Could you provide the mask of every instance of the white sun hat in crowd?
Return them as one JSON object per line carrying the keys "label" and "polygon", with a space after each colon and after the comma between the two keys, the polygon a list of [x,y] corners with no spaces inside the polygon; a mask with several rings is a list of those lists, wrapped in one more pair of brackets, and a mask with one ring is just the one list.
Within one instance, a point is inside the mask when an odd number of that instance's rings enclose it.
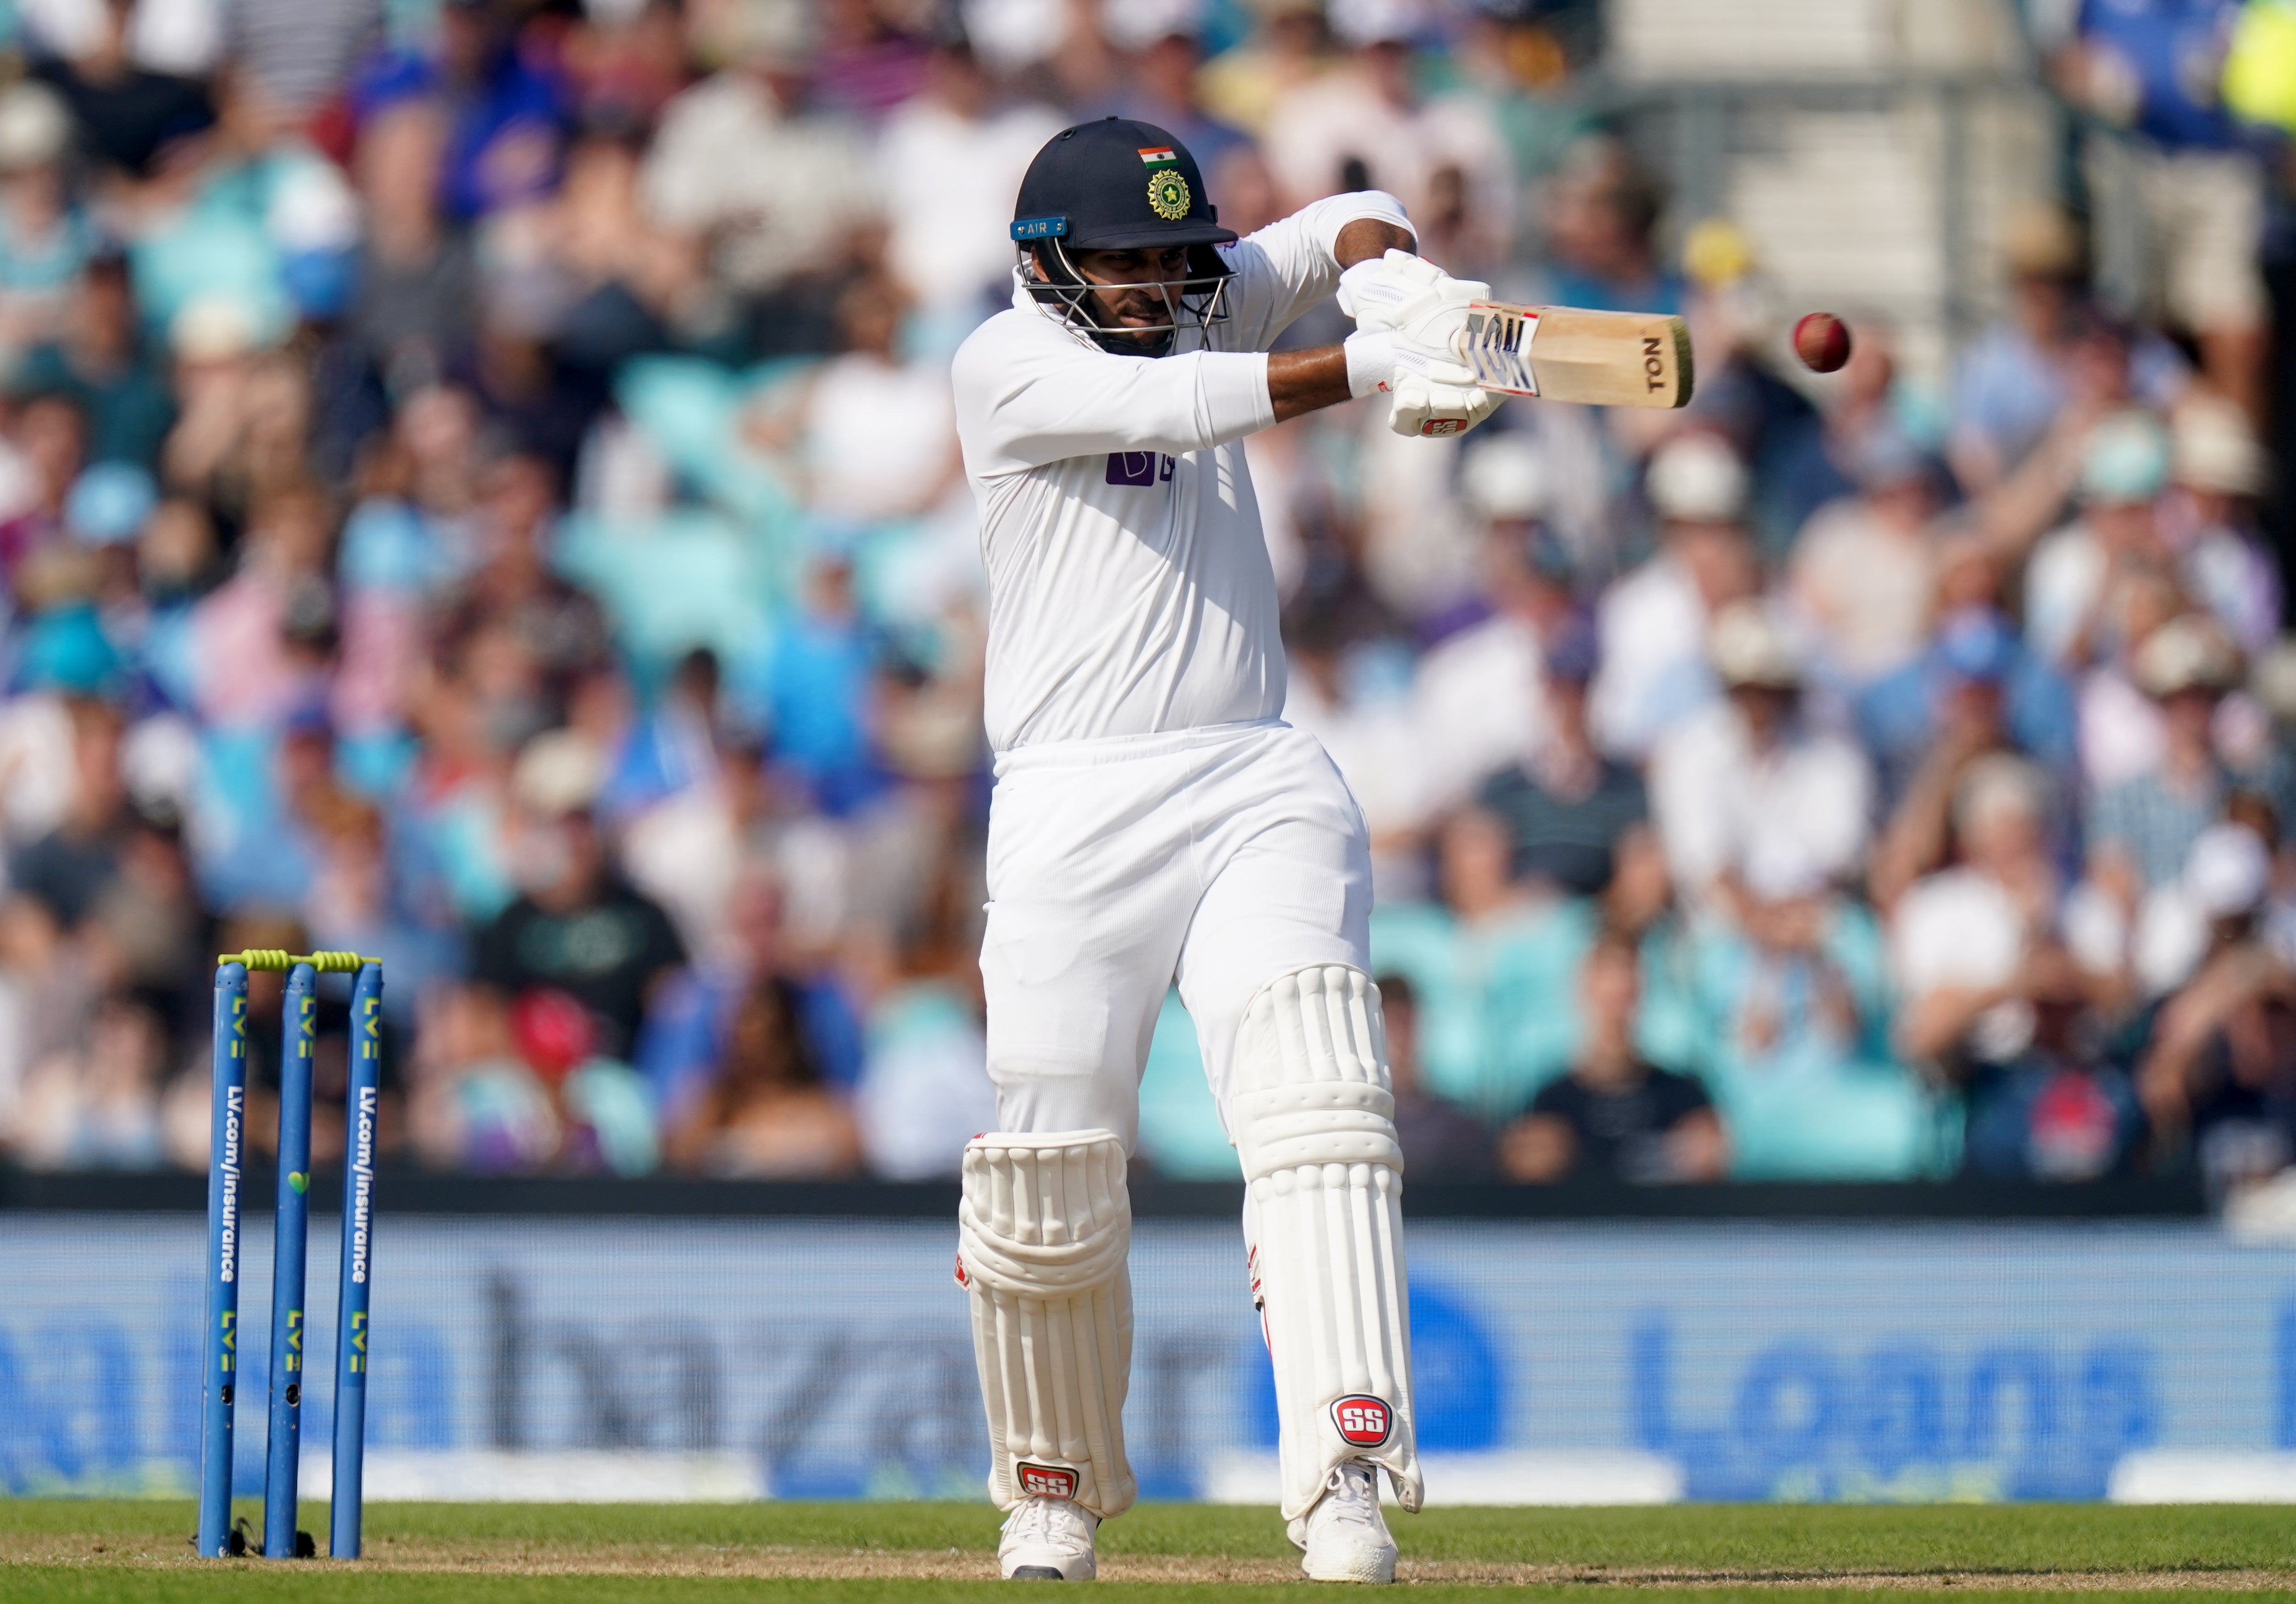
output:
{"label": "white sun hat in crowd", "polygon": [[594,741],[570,729],[555,729],[537,736],[527,743],[512,768],[511,794],[522,810],[542,818],[560,818],[586,811],[595,802],[607,778],[605,758]]}
{"label": "white sun hat in crowd", "polygon": [[1802,683],[1802,666],[1799,651],[1790,633],[1767,605],[1759,601],[1745,600],[1729,604],[1715,617],[1710,635],[1710,654],[1716,673],[1725,685],[1733,688],[1794,689]]}
{"label": "white sun hat in crowd", "polygon": [[194,297],[178,311],[169,325],[169,345],[178,359],[189,363],[222,362],[245,355],[265,345],[259,314],[242,297],[226,291],[211,291]]}
{"label": "white sun hat in crowd", "polygon": [[1204,0],[1104,0],[1101,9],[1102,32],[1111,45],[1120,51],[1137,52],[1174,36],[1195,37],[1202,32]]}
{"label": "white sun hat in crowd", "polygon": [[2258,658],[2251,668],[2249,689],[2256,700],[2274,720],[2284,724],[2296,723],[2296,637],[2283,636]]}
{"label": "white sun hat in crowd", "polygon": [[2161,699],[2190,690],[2228,691],[2240,682],[2243,664],[2239,649],[2215,619],[2194,612],[2172,620],[2152,631],[2137,648],[2132,666],[2135,681],[2146,695]]}
{"label": "white sun hat in crowd", "polygon": [[43,83],[21,80],[0,91],[0,173],[20,172],[55,161],[63,154],[71,138],[72,117],[61,95]]}
{"label": "white sun hat in crowd", "polygon": [[2195,490],[2227,495],[2255,495],[2265,489],[2267,468],[2266,456],[2244,412],[2237,404],[2219,396],[2195,393],[2178,406],[2170,427],[2170,475],[2176,483]]}
{"label": "white sun hat in crowd", "polygon": [[2190,848],[2181,876],[2185,887],[2199,908],[2212,918],[2232,917],[2251,913],[2262,905],[2269,888],[2271,867],[2269,854],[2262,840],[2247,825],[2222,821],[2205,829]]}
{"label": "white sun hat in crowd", "polygon": [[1481,518],[1494,522],[1520,522],[1539,518],[1546,512],[1551,499],[1551,477],[1544,453],[1536,442],[1519,433],[1500,432],[1469,445],[1461,467],[1461,489],[1469,506]]}
{"label": "white sun hat in crowd", "polygon": [[1428,8],[1423,0],[1330,0],[1326,12],[1332,33],[1345,45],[1357,48],[1381,44],[1407,43],[1426,26]]}
{"label": "white sun hat in crowd", "polygon": [[1646,483],[1651,502],[1662,519],[1694,522],[1724,522],[1738,519],[1745,511],[1750,489],[1747,471],[1735,452],[1725,442],[1710,433],[1694,432],[1677,437],[1661,447],[1650,463]]}

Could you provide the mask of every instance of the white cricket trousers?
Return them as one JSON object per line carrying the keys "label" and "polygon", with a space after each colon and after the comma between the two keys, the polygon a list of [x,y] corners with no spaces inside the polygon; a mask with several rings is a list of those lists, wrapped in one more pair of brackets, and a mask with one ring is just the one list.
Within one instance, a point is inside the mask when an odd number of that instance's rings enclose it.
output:
{"label": "white cricket trousers", "polygon": [[1172,733],[1027,745],[997,758],[988,844],[988,909],[982,958],[988,1061],[1003,1131],[1045,1132],[1106,1129],[1136,1148],[1139,1082],[1160,1008],[1174,980],[1192,1019],[1223,1123],[1227,1124],[1234,1042],[1246,1004],[1266,981],[1306,964],[1345,964],[1366,970],[1371,870],[1364,818],[1337,769],[1312,736],[1271,720]]}

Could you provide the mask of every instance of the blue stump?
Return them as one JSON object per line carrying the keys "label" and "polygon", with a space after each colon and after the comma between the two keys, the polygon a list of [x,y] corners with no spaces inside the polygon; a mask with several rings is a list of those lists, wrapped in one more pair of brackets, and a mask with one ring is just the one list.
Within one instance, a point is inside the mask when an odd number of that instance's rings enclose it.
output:
{"label": "blue stump", "polygon": [[346,1097],[346,1156],[339,1275],[338,1351],[335,1380],[330,1557],[353,1559],[360,1555],[365,1418],[368,1372],[373,1205],[381,1048],[381,968],[368,962],[359,967],[352,999],[348,1083]]}
{"label": "blue stump", "polygon": [[242,1183],[246,1092],[247,969],[238,963],[218,967],[215,982],[211,1055],[212,1110],[209,1157],[209,1238],[206,1277],[200,1493],[197,1545],[201,1557],[223,1557],[233,1551],[231,1504],[237,1353]]}
{"label": "blue stump", "polygon": [[289,972],[283,1024],[269,1408],[265,1496],[264,1551],[266,1558],[296,1558],[299,1455],[299,1423],[306,1331],[305,1304],[316,975],[308,963],[296,963]]}

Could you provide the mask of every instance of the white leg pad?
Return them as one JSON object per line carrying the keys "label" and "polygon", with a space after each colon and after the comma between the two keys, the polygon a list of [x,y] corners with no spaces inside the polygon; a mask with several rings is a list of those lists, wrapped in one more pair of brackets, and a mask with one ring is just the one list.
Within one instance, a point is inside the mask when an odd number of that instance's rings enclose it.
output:
{"label": "white leg pad", "polygon": [[1247,1216],[1253,1273],[1275,1374],[1284,1516],[1301,1518],[1322,1494],[1332,1468],[1353,1458],[1385,1467],[1402,1507],[1415,1511],[1423,1497],[1414,1439],[1400,1201],[1403,1161],[1395,1127],[1377,989],[1359,969],[1334,965],[1292,969],[1264,985],[1247,1007],[1236,1040],[1231,1125],[1248,1186]]}
{"label": "white leg pad", "polygon": [[1127,1258],[1131,1226],[1125,1154],[1115,1134],[1098,1131],[1037,1134],[992,1133],[973,1138],[964,1155],[957,1279],[970,1295],[976,1356],[991,1446],[990,1497],[1007,1510],[1032,1494],[1068,1498],[1096,1517],[1112,1517],[1134,1502],[1136,1489],[1125,1451],[1120,1418],[1128,1382],[1133,1320]]}

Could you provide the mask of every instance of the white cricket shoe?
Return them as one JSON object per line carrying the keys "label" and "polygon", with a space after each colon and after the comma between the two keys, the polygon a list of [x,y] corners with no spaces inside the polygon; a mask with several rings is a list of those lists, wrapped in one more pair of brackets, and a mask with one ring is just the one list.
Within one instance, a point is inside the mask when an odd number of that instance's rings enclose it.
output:
{"label": "white cricket shoe", "polygon": [[1005,1579],[1039,1581],[1090,1581],[1095,1577],[1095,1534],[1098,1521],[1070,1500],[1033,1495],[1013,1509],[1004,1523],[998,1552],[1002,1575]]}
{"label": "white cricket shoe", "polygon": [[1307,1514],[1288,1523],[1291,1540],[1304,1551],[1301,1569],[1310,1580],[1365,1583],[1391,1583],[1394,1579],[1398,1551],[1380,1509],[1376,1468],[1361,1460],[1349,1460],[1332,1468],[1324,1492]]}

